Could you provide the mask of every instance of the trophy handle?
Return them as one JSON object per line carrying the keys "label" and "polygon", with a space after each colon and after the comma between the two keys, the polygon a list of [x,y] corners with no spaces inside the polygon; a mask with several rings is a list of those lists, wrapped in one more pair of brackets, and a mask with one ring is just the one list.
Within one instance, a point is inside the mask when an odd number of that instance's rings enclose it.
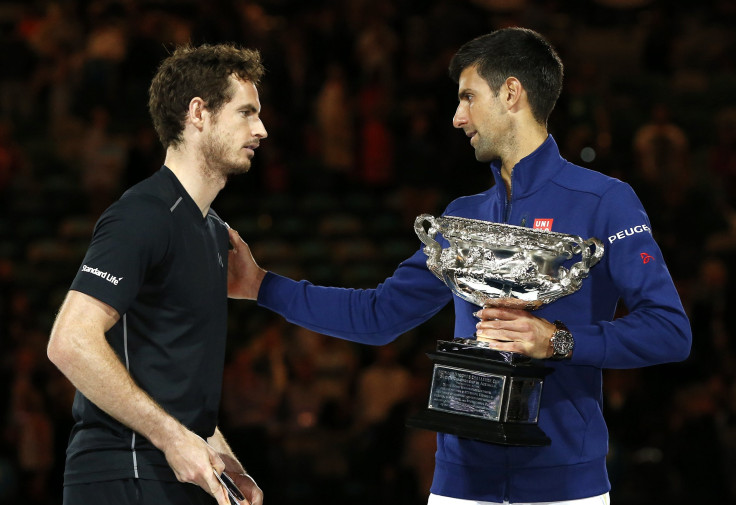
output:
{"label": "trophy handle", "polygon": [[[416,233],[419,238],[425,245],[424,252],[428,257],[427,263],[430,268],[439,264],[442,249],[439,243],[434,238],[437,233],[437,229],[435,225],[435,218],[428,214],[423,214],[418,216],[415,220],[414,228]],[[425,232],[425,223],[429,224],[428,228]]]}
{"label": "trophy handle", "polygon": [[592,256],[590,256],[588,264],[588,268],[592,267],[599,262],[602,257],[604,253],[604,245],[598,238],[592,237],[582,243],[584,249],[590,250],[591,245],[595,248]]}
{"label": "trophy handle", "polygon": [[[581,260],[570,267],[568,277],[568,281],[572,285],[579,286],[583,278],[587,277],[590,268],[599,262],[604,253],[604,247],[602,242],[598,239],[594,237],[584,241],[581,236],[579,239]],[[591,246],[595,248],[591,254]]]}

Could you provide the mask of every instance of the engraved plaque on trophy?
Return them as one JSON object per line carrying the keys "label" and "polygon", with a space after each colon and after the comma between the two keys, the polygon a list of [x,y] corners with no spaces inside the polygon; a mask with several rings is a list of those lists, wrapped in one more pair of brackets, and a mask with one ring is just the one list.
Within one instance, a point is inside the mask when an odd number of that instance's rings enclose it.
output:
{"label": "engraved plaque on trophy", "polygon": [[[415,220],[415,231],[424,244],[428,268],[461,298],[481,307],[497,306],[533,310],[578,290],[591,267],[600,260],[604,252],[603,244],[596,238],[584,239],[578,236],[451,216],[436,218],[425,213]],[[469,337],[437,342],[437,350],[428,354],[433,363],[431,386],[427,408],[408,420],[407,425],[503,445],[538,446],[550,444],[550,439],[537,425],[545,376],[553,370],[541,362],[517,353],[493,350],[485,343]],[[435,238],[439,232],[449,245],[443,248]],[[579,260],[567,269],[563,263],[579,256]]]}

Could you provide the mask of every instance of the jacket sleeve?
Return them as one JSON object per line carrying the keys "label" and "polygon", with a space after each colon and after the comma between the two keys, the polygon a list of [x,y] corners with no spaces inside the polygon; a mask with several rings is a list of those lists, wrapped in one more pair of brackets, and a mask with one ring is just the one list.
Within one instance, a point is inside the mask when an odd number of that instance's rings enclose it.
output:
{"label": "jacket sleeve", "polygon": [[692,338],[690,324],[660,250],[652,235],[651,224],[639,200],[630,186],[620,183],[604,194],[597,215],[597,220],[605,234],[606,252],[601,266],[605,266],[611,283],[628,310],[627,316],[608,321],[600,321],[590,325],[569,326],[573,334],[585,337],[577,339],[571,362],[605,368],[632,368],[684,360],[689,355]]}
{"label": "jacket sleeve", "polygon": [[258,297],[258,304],[283,316],[290,322],[320,333],[366,344],[381,345],[390,342],[403,333],[426,321],[442,309],[452,298],[451,291],[426,268],[426,255],[420,250],[411,257],[400,264],[394,274],[374,289],[357,289],[317,286],[307,281],[295,281],[269,272],[263,280]]}

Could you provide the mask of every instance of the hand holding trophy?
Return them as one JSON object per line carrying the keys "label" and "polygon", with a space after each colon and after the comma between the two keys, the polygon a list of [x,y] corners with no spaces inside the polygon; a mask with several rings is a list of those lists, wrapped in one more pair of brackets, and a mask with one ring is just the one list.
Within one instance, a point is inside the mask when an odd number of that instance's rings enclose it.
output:
{"label": "hand holding trophy", "polygon": [[[459,297],[481,307],[491,306],[533,310],[578,290],[591,267],[599,262],[604,252],[603,244],[596,237],[586,240],[578,236],[451,216],[437,218],[423,213],[415,219],[415,231],[425,245],[424,252],[428,256],[427,267]],[[550,369],[522,354],[490,349],[488,344],[470,337],[438,342],[436,352],[427,353],[434,364],[428,408],[408,421],[407,425],[505,445],[548,445],[551,441],[537,425],[543,382]],[[438,232],[448,241],[449,247],[443,248],[435,238]],[[561,264],[579,255],[580,259],[568,269]]]}

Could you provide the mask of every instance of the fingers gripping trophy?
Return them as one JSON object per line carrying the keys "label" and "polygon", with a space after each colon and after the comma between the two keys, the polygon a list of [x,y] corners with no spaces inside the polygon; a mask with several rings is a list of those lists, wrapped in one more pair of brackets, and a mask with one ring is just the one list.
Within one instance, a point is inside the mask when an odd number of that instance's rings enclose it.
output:
{"label": "fingers gripping trophy", "polygon": [[[589,271],[603,257],[604,249],[602,242],[596,238],[584,239],[578,236],[452,216],[434,217],[424,213],[415,219],[415,231],[423,243],[429,270],[442,281],[459,297],[480,307],[503,307],[533,310],[578,290]],[[551,441],[537,425],[544,378],[553,370],[522,354],[491,349],[487,343],[470,337],[438,342],[436,351],[427,354],[434,364],[427,409],[408,420],[407,425],[504,445],[535,446],[548,445]],[[450,246],[443,248],[435,238],[439,232]],[[578,259],[569,269],[561,265],[566,261]]]}

